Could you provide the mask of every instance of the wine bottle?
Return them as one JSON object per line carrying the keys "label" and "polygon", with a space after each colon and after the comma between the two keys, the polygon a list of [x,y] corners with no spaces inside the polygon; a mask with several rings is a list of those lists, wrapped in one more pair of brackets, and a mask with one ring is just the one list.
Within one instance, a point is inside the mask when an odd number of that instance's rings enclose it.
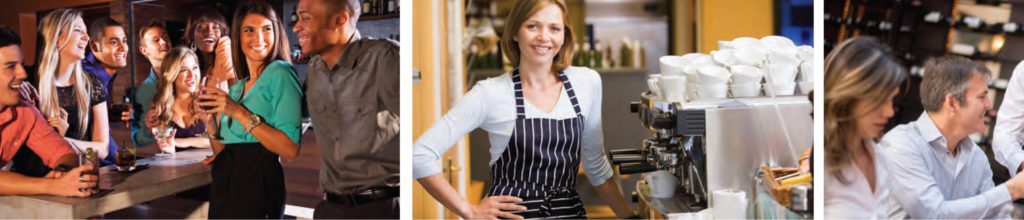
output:
{"label": "wine bottle", "polygon": [[925,23],[936,24],[948,25],[950,24],[950,20],[948,17],[937,11],[931,11],[926,14],[923,19]]}
{"label": "wine bottle", "polygon": [[1019,30],[1020,32],[1020,24],[1015,22],[1007,22],[1001,24],[1001,30],[1005,33],[1017,33]]}
{"label": "wine bottle", "polygon": [[372,12],[372,8],[371,1],[369,0],[363,0],[361,8],[362,8],[362,15],[370,15],[370,12]]}
{"label": "wine bottle", "polygon": [[962,56],[974,58],[981,57],[982,54],[980,52],[975,46],[966,44],[958,43],[953,43],[949,49],[949,52],[953,54],[962,55]]}
{"label": "wine bottle", "polygon": [[969,16],[962,16],[956,25],[966,27],[973,30],[981,30],[986,27],[986,23],[981,19],[977,17]]}
{"label": "wine bottle", "polygon": [[387,0],[387,12],[388,14],[395,13],[396,1],[398,0]]}

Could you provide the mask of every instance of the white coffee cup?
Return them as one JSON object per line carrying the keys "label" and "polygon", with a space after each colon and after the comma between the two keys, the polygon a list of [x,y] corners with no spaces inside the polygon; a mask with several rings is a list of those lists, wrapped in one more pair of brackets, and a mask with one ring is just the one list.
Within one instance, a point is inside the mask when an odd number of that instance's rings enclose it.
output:
{"label": "white coffee cup", "polygon": [[656,198],[672,198],[675,194],[675,190],[678,184],[678,178],[673,175],[673,174],[666,170],[660,170],[645,174],[644,180],[647,184],[650,191],[651,197]]}
{"label": "white coffee cup", "polygon": [[813,82],[797,82],[797,86],[800,91],[800,94],[804,95],[808,94],[812,89],[813,91]]}
{"label": "white coffee cup", "polygon": [[774,49],[793,48],[797,48],[794,42],[788,38],[780,36],[773,35],[769,36],[761,37],[760,41],[770,48]]}
{"label": "white coffee cup", "polygon": [[689,100],[694,100],[699,98],[697,92],[697,86],[700,84],[697,82],[692,82],[688,80],[687,82],[686,89],[686,99]]}
{"label": "white coffee cup", "polygon": [[738,61],[737,60],[734,55],[734,50],[730,49],[722,49],[724,50],[712,51],[711,53],[712,59],[717,63],[724,66],[729,66],[736,65]]}
{"label": "white coffee cup", "polygon": [[659,89],[658,84],[659,78],[663,75],[659,74],[650,74],[649,76],[648,74],[647,84],[652,94],[657,97],[661,97],[661,96],[660,87]]}
{"label": "white coffee cup", "polygon": [[691,53],[683,55],[683,59],[685,62],[684,73],[689,74],[697,74],[697,69],[700,67],[711,64],[715,64],[711,56],[707,54],[697,53]]}
{"label": "white coffee cup", "polygon": [[795,82],[790,82],[786,83],[774,83],[766,84],[767,88],[766,87],[766,92],[770,95],[777,96],[790,95],[794,95],[797,83]]}
{"label": "white coffee cup", "polygon": [[814,51],[813,47],[807,45],[803,45],[797,47],[799,51],[798,58],[799,58],[803,61],[812,61],[814,57]]}
{"label": "white coffee cup", "polygon": [[702,99],[713,98],[728,98],[728,90],[729,88],[727,83],[723,83],[721,84],[702,84],[698,85],[697,96]]}
{"label": "white coffee cup", "polygon": [[760,68],[752,66],[746,65],[735,65],[730,67],[730,71],[732,72],[732,80],[734,84],[741,84],[761,82],[765,75],[764,71]]}
{"label": "white coffee cup", "polygon": [[798,81],[807,82],[813,81],[814,73],[813,74],[814,69],[813,62],[811,61],[804,61],[799,67],[799,74]]}
{"label": "white coffee cup", "polygon": [[731,41],[718,41],[718,50],[734,49],[734,48]]}
{"label": "white coffee cup", "polygon": [[756,97],[760,96],[761,88],[763,84],[756,82],[754,83],[736,84],[732,84],[730,88],[732,92],[732,97]]}
{"label": "white coffee cup", "polygon": [[784,64],[773,63],[769,65],[768,80],[769,84],[780,84],[785,83],[794,82],[796,78],[798,70],[798,65]]}
{"label": "white coffee cup", "polygon": [[769,51],[765,45],[760,40],[747,37],[741,37],[732,41],[732,44],[735,49],[734,54],[739,64],[758,66],[767,58]]}
{"label": "white coffee cup", "polygon": [[658,79],[657,86],[659,88],[661,96],[667,101],[672,102],[686,102],[686,78],[681,76],[673,76],[663,75]]}
{"label": "white coffee cup", "polygon": [[681,56],[663,56],[659,58],[660,69],[663,75],[681,75],[684,73],[684,69],[689,62],[687,59]]}
{"label": "white coffee cup", "polygon": [[699,79],[701,84],[716,84],[727,83],[731,77],[729,70],[723,67],[715,65],[707,65],[701,67],[698,69],[699,75]]}

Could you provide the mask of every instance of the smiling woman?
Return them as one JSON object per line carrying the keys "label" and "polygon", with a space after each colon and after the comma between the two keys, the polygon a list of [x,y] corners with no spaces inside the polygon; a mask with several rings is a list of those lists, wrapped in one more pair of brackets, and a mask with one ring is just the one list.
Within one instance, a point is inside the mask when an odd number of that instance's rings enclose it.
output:
{"label": "smiling woman", "polygon": [[[601,78],[593,69],[570,66],[573,54],[574,36],[569,23],[566,3],[556,0],[519,0],[511,11],[500,43],[502,51],[515,68],[511,73],[481,81],[460,100],[442,119],[419,137],[414,146],[413,159],[413,175],[434,198],[464,218],[586,218],[587,214],[577,188],[577,174],[581,163],[590,183],[620,219],[636,215],[623,198],[614,174],[604,152],[601,118],[602,88]],[[441,168],[436,163],[446,151],[466,134],[477,128],[483,128],[491,136],[490,163],[491,185],[479,205],[472,205],[464,198],[444,179]]]}
{"label": "smiling woman", "polygon": [[[224,17],[218,11],[211,7],[201,7],[193,14],[188,19],[184,43],[197,53],[203,76],[211,79],[207,81],[214,83],[225,82],[233,82],[234,78],[231,48],[231,41],[228,37],[230,33],[229,27]],[[224,88],[229,83],[224,83]]]}
{"label": "smiling woman", "polygon": [[287,54],[288,48],[282,25],[272,7],[265,2],[257,1],[240,5],[235,12],[231,31],[233,62],[237,69],[238,81],[226,92],[214,86],[207,86],[199,97],[202,112],[219,115],[217,123],[209,123],[207,133],[218,135],[222,138],[210,140],[214,153],[209,218],[282,218],[285,200],[284,176],[280,160],[291,161],[299,152],[299,126],[301,122],[302,94],[295,71]]}
{"label": "smiling woman", "polygon": [[[85,57],[85,51],[90,39],[80,11],[73,9],[57,9],[45,16],[40,23],[40,33],[43,37],[43,46],[38,67],[39,83],[39,95],[38,108],[51,125],[81,152],[90,147],[101,158],[108,156],[109,126],[106,89],[99,78],[85,72],[80,61]],[[33,176],[44,176],[50,169],[39,163],[39,157],[29,151],[19,151],[12,169]]]}

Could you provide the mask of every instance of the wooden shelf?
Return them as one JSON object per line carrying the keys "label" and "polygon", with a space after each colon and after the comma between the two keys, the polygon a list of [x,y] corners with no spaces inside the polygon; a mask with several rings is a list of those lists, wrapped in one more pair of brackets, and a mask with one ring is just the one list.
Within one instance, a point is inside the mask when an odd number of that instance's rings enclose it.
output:
{"label": "wooden shelf", "polygon": [[391,14],[373,15],[369,15],[361,16],[359,22],[377,20],[392,19],[401,17],[399,13],[389,13]]}

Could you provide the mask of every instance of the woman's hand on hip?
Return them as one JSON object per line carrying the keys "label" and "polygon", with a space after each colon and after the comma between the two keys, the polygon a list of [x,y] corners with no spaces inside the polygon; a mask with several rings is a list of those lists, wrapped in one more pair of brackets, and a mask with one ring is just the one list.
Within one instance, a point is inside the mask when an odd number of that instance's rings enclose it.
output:
{"label": "woman's hand on hip", "polygon": [[528,209],[524,206],[516,204],[522,202],[522,198],[511,196],[490,196],[482,199],[479,205],[473,207],[473,211],[472,215],[465,218],[470,219],[493,219],[502,218],[521,219],[524,217],[513,214],[505,211],[524,211]]}

